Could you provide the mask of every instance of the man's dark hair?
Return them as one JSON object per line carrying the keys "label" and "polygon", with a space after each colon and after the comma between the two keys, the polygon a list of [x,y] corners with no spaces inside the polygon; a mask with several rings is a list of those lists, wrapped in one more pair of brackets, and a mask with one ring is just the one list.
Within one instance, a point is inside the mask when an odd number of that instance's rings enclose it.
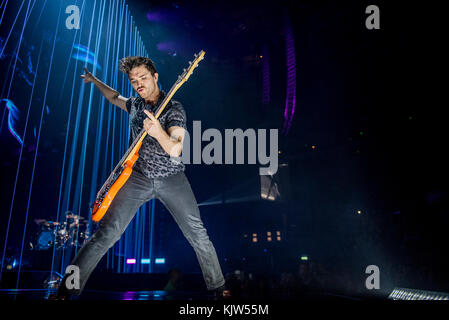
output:
{"label": "man's dark hair", "polygon": [[131,56],[120,59],[119,64],[119,70],[124,73],[128,75],[129,75],[130,70],[131,70],[135,67],[137,67],[143,65],[151,72],[151,73],[153,77],[155,73],[157,73],[154,63],[150,58],[139,56]]}

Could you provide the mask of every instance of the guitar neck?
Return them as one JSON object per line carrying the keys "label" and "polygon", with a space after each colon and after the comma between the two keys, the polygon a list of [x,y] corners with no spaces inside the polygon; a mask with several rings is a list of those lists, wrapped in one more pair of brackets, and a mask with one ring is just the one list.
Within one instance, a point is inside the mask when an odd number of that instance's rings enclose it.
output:
{"label": "guitar neck", "polygon": [[[203,50],[194,55],[195,59],[192,64],[189,60],[189,68],[184,70],[183,74],[179,76],[177,80],[166,95],[154,114],[155,118],[158,119],[160,115],[163,111],[172,97],[175,93],[180,87],[190,76],[195,68],[198,67],[198,63],[204,58],[205,53]],[[147,133],[143,128],[138,136],[134,140],[122,158],[114,169],[109,177],[106,182],[104,186],[108,184],[114,176],[117,171],[120,167],[124,167],[124,164],[136,154],[140,148],[143,140],[146,137]]]}

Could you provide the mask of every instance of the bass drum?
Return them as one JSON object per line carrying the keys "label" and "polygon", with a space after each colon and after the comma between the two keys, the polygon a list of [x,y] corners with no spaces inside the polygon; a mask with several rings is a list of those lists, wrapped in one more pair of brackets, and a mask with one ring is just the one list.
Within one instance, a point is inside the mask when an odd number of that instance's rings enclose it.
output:
{"label": "bass drum", "polygon": [[36,249],[39,250],[47,250],[54,245],[54,231],[50,230],[42,230],[39,234],[37,238]]}

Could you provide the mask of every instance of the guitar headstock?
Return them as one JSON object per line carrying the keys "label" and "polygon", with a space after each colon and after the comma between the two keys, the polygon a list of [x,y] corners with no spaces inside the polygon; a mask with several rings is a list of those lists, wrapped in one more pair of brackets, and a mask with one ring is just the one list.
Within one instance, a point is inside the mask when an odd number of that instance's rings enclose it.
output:
{"label": "guitar headstock", "polygon": [[194,69],[198,67],[199,62],[204,59],[205,51],[201,50],[199,53],[194,55],[194,61],[189,61],[189,67],[186,69],[184,69],[182,74],[178,76],[178,78],[175,84],[180,86],[185,82],[187,81],[190,76],[193,72]]}

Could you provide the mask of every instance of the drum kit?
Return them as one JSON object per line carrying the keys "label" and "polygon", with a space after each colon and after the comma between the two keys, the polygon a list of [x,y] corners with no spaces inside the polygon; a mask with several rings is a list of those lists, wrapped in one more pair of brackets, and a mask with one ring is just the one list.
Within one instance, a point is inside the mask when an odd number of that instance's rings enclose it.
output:
{"label": "drum kit", "polygon": [[57,249],[61,249],[69,247],[82,246],[89,236],[87,228],[88,224],[86,219],[69,211],[68,211],[64,222],[49,221],[44,219],[34,219],[35,223],[39,226],[35,243],[35,246],[31,246],[36,250],[47,250],[53,247]]}

